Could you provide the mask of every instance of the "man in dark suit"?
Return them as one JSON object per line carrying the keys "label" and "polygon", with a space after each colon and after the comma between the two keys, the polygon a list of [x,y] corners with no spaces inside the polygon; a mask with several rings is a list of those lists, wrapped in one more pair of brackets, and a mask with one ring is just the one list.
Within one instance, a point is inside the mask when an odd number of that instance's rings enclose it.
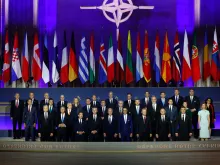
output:
{"label": "man in dark suit", "polygon": [[132,112],[135,108],[135,102],[136,101],[132,100],[132,95],[133,94],[129,93],[127,95],[127,99],[128,100],[124,101],[124,108],[125,106],[128,110],[128,114],[131,115],[132,115]]}
{"label": "man in dark suit", "polygon": [[41,99],[40,105],[40,109],[39,110],[41,115],[43,112],[43,106],[45,105],[49,105],[49,93],[45,93],[44,95],[44,99],[42,101]]}
{"label": "man in dark suit", "polygon": [[102,128],[101,117],[98,116],[97,113],[98,110],[97,107],[93,107],[92,110],[92,114],[93,115],[89,116],[88,123],[88,129],[89,141],[93,142],[97,142],[100,141],[100,135]]}
{"label": "man in dark suit", "polygon": [[173,105],[173,100],[170,98],[168,102],[168,106],[165,108],[166,112],[166,114],[170,123],[171,131],[171,136],[173,141],[175,141],[175,132],[176,120],[178,116],[178,112],[177,107]]}
{"label": "man in dark suit", "polygon": [[[39,105],[38,100],[35,99],[34,94],[35,93],[31,92],[29,94],[29,99],[33,100],[32,101],[32,106],[36,108],[37,113],[37,117],[39,120],[40,116]],[[26,107],[28,104],[28,98],[26,101]]]}
{"label": "man in dark suit", "polygon": [[[49,115],[52,119],[53,121],[54,131],[55,133],[55,128],[57,125],[57,118],[60,114],[60,110],[57,110],[55,106],[54,101],[51,97],[49,100],[49,106],[48,104],[49,110]],[[55,136],[52,136],[51,139],[51,141],[55,141]]]}
{"label": "man in dark suit", "polygon": [[25,131],[25,141],[29,141],[29,136],[31,133],[31,140],[34,141],[35,141],[35,131],[37,119],[37,113],[36,108],[32,106],[32,100],[30,99],[28,100],[28,104],[24,109],[23,116],[23,120]]}
{"label": "man in dark suit", "polygon": [[98,115],[102,117],[101,118],[103,121],[104,119],[107,115],[107,109],[105,100],[102,100],[101,102],[100,111]]}
{"label": "man in dark suit", "polygon": [[168,104],[168,99],[166,97],[166,93],[165,92],[161,92],[160,95],[160,99],[158,99],[157,103],[161,108],[165,108]]}
{"label": "man in dark suit", "polygon": [[35,99],[34,94],[35,93],[31,92],[29,94],[29,99],[26,100],[26,105],[28,105],[28,100],[31,99],[32,101],[32,106],[36,108],[37,112],[39,108],[39,105],[38,100]]}
{"label": "man in dark suit", "polygon": [[60,110],[60,107],[63,106],[67,109],[67,101],[65,101],[65,96],[63,95],[60,96],[60,101],[57,102],[57,109]]}
{"label": "man in dark suit", "polygon": [[164,108],[163,107],[160,111],[160,116],[158,117],[156,129],[156,135],[157,141],[169,141],[169,139],[171,136],[171,126],[170,128],[171,124],[170,121],[166,114],[166,112]]}
{"label": "man in dark suit", "polygon": [[187,108],[183,107],[181,109],[181,115],[178,116],[176,124],[176,136],[178,139],[178,141],[189,141],[189,140],[192,135],[192,123],[190,117],[189,118],[186,114],[186,109]]}
{"label": "man in dark suit", "polygon": [[119,119],[120,117],[123,113],[123,102],[124,101],[120,100],[118,101],[118,105],[116,109],[114,110],[113,111],[113,115]]}
{"label": "man in dark suit", "polygon": [[123,116],[122,114],[119,120],[119,130],[118,128],[119,132],[119,138],[122,140],[120,141],[126,142],[131,141],[131,139],[133,136],[133,125],[132,118],[129,114],[128,116],[128,111],[126,107],[124,107],[123,110]]}
{"label": "man in dark suit", "polygon": [[117,140],[118,132],[118,118],[113,115],[113,109],[111,108],[108,109],[108,114],[106,118],[104,119],[103,126],[103,135],[105,139],[106,142],[113,142]]}
{"label": "man in dark suit", "polygon": [[179,89],[175,89],[174,92],[174,96],[171,97],[171,98],[173,101],[173,105],[177,107],[178,113],[180,112],[180,108],[182,107],[184,99],[181,95],[180,97],[180,93]]}
{"label": "man in dark suit", "polygon": [[87,121],[83,119],[83,112],[79,112],[77,121],[76,121],[74,125],[75,141],[78,142],[84,142],[88,140],[87,135],[87,130],[88,132],[87,125]]}
{"label": "man in dark suit", "polygon": [[57,117],[57,141],[67,141],[67,136],[66,138],[67,133],[68,117],[65,112],[65,108],[63,105],[60,109],[60,112],[58,116]]}
{"label": "man in dark suit", "polygon": [[72,107],[72,103],[68,103],[67,105],[67,109],[66,114],[68,116],[67,131],[67,141],[73,141],[74,139],[74,124],[77,119],[77,115],[76,111],[74,111]]}
{"label": "man in dark suit", "polygon": [[[134,135],[138,134],[137,133],[137,124],[139,123],[138,121],[142,115],[141,110],[142,112],[142,108],[140,104],[140,100],[139,99],[135,99],[135,106],[134,106],[132,110],[131,108],[132,114],[133,128],[133,131]],[[138,136],[133,136],[133,140],[136,141],[138,140],[137,137]]]}
{"label": "man in dark suit", "polygon": [[38,121],[39,121],[38,130],[38,136],[40,137],[41,141],[50,141],[51,137],[55,136],[54,135],[54,128],[53,123],[54,125],[52,118],[49,114],[48,109],[49,111],[48,105],[44,105],[43,108],[44,113],[41,115]]}
{"label": "man in dark suit", "polygon": [[91,102],[90,98],[87,98],[86,101],[86,105],[82,108],[83,112],[83,116],[85,120],[88,120],[89,116],[93,115],[92,114],[92,109]]}
{"label": "man in dark suit", "polygon": [[138,119],[137,126],[137,130],[136,134],[137,138],[141,141],[149,141],[152,136],[151,123],[150,118],[151,117],[147,116],[147,108],[142,108],[142,112],[141,110],[142,115],[137,117],[140,119]]}
{"label": "man in dark suit", "polygon": [[150,116],[151,122],[152,136],[152,140],[155,140],[156,136],[155,138],[156,132],[156,127],[157,119],[160,113],[160,109],[161,109],[160,105],[157,104],[157,98],[154,96],[152,96],[151,99],[151,104],[149,104],[147,110],[148,108],[148,112],[147,115]]}
{"label": "man in dark suit", "polygon": [[98,108],[98,112],[99,112],[100,106],[101,106],[99,101],[97,101],[97,99],[96,95],[92,95],[92,99],[91,104],[92,107],[97,107]]}
{"label": "man in dark suit", "polygon": [[106,99],[106,107],[109,108],[113,108],[113,112],[116,107],[117,109],[117,104],[118,104],[116,99],[113,98],[113,92],[111,92],[113,91],[109,92],[109,97],[110,98]]}
{"label": "man in dark suit", "polygon": [[145,93],[145,99],[144,97],[141,101],[141,107],[148,107],[149,104],[150,106],[151,102],[150,94],[147,90]]}
{"label": "man in dark suit", "polygon": [[[21,132],[22,120],[24,107],[24,103],[23,100],[20,100],[20,95],[21,94],[17,93],[15,95],[15,100],[13,100],[11,101],[10,114],[11,119],[13,123],[13,134],[15,140],[17,138],[20,139],[22,135]],[[17,126],[18,124],[18,131],[16,130]]]}
{"label": "man in dark suit", "polygon": [[194,130],[194,137],[197,138],[198,138],[199,134],[197,127],[198,119],[198,112],[200,108],[200,101],[198,97],[194,95],[194,89],[190,89],[189,94],[190,95],[185,97],[185,102],[186,100],[189,109],[191,110],[192,114],[192,123]]}

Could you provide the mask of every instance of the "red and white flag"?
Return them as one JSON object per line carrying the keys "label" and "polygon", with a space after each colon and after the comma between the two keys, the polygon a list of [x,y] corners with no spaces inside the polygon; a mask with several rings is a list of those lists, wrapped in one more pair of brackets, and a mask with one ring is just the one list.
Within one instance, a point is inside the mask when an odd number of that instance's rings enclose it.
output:
{"label": "red and white flag", "polygon": [[34,38],[34,48],[33,52],[32,67],[32,73],[34,80],[35,81],[39,81],[41,78],[41,64],[40,55],[40,51],[38,37],[37,33],[35,33]]}
{"label": "red and white flag", "polygon": [[5,84],[6,83],[10,80],[10,60],[9,47],[8,32],[9,31],[6,31],[5,42],[5,46],[4,57],[3,70],[3,74],[2,78]]}
{"label": "red and white flag", "polygon": [[28,49],[28,45],[27,32],[25,35],[24,44],[24,48],[22,58],[22,75],[24,82],[27,82],[29,78],[29,62]]}
{"label": "red and white flag", "polygon": [[184,41],[183,56],[182,71],[182,80],[184,81],[190,78],[192,74],[191,71],[191,67],[189,53],[188,41],[187,32],[185,31],[184,37]]}

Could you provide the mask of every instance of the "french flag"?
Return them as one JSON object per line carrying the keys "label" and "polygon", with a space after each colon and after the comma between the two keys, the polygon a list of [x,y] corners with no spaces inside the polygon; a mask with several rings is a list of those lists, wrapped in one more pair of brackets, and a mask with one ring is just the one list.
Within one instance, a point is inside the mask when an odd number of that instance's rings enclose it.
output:
{"label": "french flag", "polygon": [[24,48],[22,56],[22,75],[24,82],[27,82],[29,78],[29,63],[28,48],[28,44],[27,33],[25,34],[24,43]]}
{"label": "french flag", "polygon": [[215,27],[214,37],[213,46],[212,53],[211,68],[210,73],[211,71],[211,75],[214,81],[218,81],[220,77],[219,76],[220,70],[220,66],[219,51],[217,37],[217,32]]}

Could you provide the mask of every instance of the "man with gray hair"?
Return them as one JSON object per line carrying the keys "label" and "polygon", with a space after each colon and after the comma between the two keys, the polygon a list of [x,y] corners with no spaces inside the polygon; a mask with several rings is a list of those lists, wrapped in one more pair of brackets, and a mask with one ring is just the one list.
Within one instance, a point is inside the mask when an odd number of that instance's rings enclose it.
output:
{"label": "man with gray hair", "polygon": [[65,101],[65,97],[62,93],[62,95],[60,95],[60,100],[61,101],[57,102],[57,109],[60,110],[60,107],[63,106],[66,108],[67,108],[67,101]]}
{"label": "man with gray hair", "polygon": [[117,108],[113,110],[113,115],[118,118],[123,114],[123,108],[124,102],[121,100],[119,100],[118,103],[118,107]]}

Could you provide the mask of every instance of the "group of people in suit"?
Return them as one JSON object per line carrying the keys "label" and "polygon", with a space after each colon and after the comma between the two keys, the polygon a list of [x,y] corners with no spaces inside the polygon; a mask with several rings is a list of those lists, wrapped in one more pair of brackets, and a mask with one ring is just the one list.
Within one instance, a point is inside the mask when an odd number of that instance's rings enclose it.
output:
{"label": "group of people in suit", "polygon": [[[44,93],[44,99],[39,102],[34,97],[34,93],[30,93],[28,98],[25,102],[20,99],[19,93],[15,93],[15,99],[11,101],[11,109],[10,114],[13,121],[13,132],[14,138],[21,138],[21,126],[24,122],[25,132],[25,140],[28,141],[31,136],[31,141],[35,141],[36,130],[41,141],[74,141],[78,142],[91,141],[99,142],[104,141],[159,141],[167,141],[171,140],[188,141],[193,132],[195,138],[199,138],[199,132],[197,128],[198,120],[198,112],[200,109],[200,101],[198,97],[194,95],[194,90],[190,89],[188,96],[184,97],[180,96],[180,91],[176,88],[173,96],[167,99],[165,91],[160,93],[160,98],[158,99],[154,96],[150,96],[150,92],[145,92],[145,97],[141,100],[137,98],[133,101],[131,92],[127,94],[127,100],[123,101],[114,99],[113,92],[109,92],[108,99],[104,100],[98,101],[96,95],[93,95],[91,99],[87,97],[85,106],[82,107],[78,98],[74,98],[72,103],[66,101],[64,95],[60,95],[60,101],[55,104],[53,99],[49,97],[48,93]],[[215,123],[214,108],[212,102],[209,102],[210,111],[212,111],[214,121]],[[214,127],[214,123],[212,123],[212,128]],[[15,129],[18,124],[18,130]],[[36,127],[38,124],[38,130]]]}

